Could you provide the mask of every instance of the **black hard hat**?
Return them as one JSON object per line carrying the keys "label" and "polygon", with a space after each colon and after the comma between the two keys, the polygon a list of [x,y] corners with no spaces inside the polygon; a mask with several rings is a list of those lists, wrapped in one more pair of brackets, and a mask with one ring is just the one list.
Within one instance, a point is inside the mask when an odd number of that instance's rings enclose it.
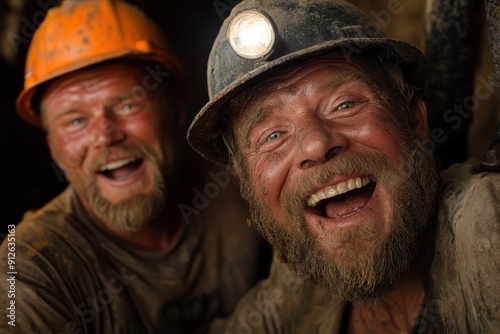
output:
{"label": "black hard hat", "polygon": [[[420,50],[405,42],[385,38],[376,22],[370,20],[355,6],[341,0],[244,0],[233,9],[229,17],[225,21],[215,41],[209,57],[207,74],[210,100],[195,117],[189,128],[187,138],[191,146],[204,157],[218,163],[228,163],[228,152],[219,132],[219,123],[230,99],[257,82],[271,70],[287,68],[300,62],[324,54],[334,52],[344,55],[348,61],[355,54],[372,54],[399,65],[406,81],[413,87],[423,88],[424,81],[429,71],[427,60]],[[253,30],[253,35],[246,33]]]}

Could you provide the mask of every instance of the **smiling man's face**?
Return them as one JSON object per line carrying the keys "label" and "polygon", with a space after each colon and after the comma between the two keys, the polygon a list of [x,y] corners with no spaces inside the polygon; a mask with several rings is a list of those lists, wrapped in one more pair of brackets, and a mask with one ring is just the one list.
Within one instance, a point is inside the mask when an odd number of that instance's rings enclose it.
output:
{"label": "smiling man's face", "polygon": [[148,91],[142,86],[147,73],[141,64],[115,63],[78,71],[55,80],[48,88],[41,102],[42,115],[48,134],[48,142],[52,155],[64,172],[84,204],[89,209],[104,223],[117,230],[138,230],[158,214],[164,205],[165,187],[173,167],[175,155],[174,135],[176,132],[175,113],[167,99],[164,88],[158,88]]}
{"label": "smiling man's face", "polygon": [[[400,111],[402,103],[383,91],[389,88],[387,76],[376,61],[365,58],[357,58],[348,63],[340,55],[320,58],[290,70],[264,83],[250,99],[234,122],[234,132],[241,162],[236,164],[242,183],[242,192],[251,205],[253,223],[274,247],[279,257],[305,279],[318,283],[331,292],[353,301],[372,301],[391,289],[409,269],[417,253],[417,245],[425,230],[435,199],[437,179],[432,155],[418,143],[427,133],[425,104],[416,96],[411,105]],[[397,113],[410,113],[415,125],[412,129],[402,129],[403,119]]]}

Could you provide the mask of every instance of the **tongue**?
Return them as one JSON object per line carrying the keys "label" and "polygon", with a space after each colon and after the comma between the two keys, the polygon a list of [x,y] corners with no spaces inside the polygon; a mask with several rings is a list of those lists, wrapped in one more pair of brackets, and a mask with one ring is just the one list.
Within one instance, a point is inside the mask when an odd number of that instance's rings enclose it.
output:
{"label": "tongue", "polygon": [[325,209],[327,217],[332,219],[341,218],[347,216],[356,212],[363,208],[369,200],[371,198],[372,192],[365,188],[361,188],[363,189],[354,190],[342,195],[333,198],[325,203]]}

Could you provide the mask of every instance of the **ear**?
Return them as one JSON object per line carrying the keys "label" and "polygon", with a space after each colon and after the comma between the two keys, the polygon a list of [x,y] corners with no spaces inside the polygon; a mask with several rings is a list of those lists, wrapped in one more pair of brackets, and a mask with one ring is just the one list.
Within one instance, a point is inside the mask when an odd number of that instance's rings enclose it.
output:
{"label": "ear", "polygon": [[425,103],[420,95],[415,95],[412,100],[412,109],[414,124],[415,133],[418,135],[421,140],[425,140],[430,138],[430,133],[427,115],[428,111],[427,107]]}

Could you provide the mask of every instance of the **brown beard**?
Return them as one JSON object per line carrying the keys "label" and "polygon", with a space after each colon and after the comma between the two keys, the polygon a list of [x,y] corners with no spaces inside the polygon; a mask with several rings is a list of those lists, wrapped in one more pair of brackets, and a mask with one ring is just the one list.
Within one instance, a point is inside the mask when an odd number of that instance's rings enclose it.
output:
{"label": "brown beard", "polygon": [[[242,194],[250,202],[252,222],[260,233],[269,241],[279,259],[308,282],[317,284],[333,295],[338,295],[351,302],[372,303],[396,286],[409,270],[416,259],[419,245],[428,224],[434,207],[438,186],[438,178],[432,153],[417,141],[408,139],[401,158],[401,165],[397,169],[391,165],[386,157],[381,155],[338,156],[297,185],[293,191],[283,195],[283,199],[280,205],[284,210],[284,218],[279,221],[275,218],[268,204],[260,200],[251,182],[247,171],[242,168]],[[318,244],[317,236],[306,226],[304,214],[307,194],[318,186],[330,180],[336,175],[348,175],[359,173],[376,176],[377,183],[385,186],[393,208],[391,230],[387,235],[380,235],[379,228],[383,222],[366,222],[356,227],[335,235],[322,234],[328,242],[324,248]],[[353,241],[364,240],[369,240],[366,247],[353,246]]]}
{"label": "brown beard", "polygon": [[[132,147],[124,147],[109,149],[105,151],[93,160],[91,165],[86,170],[88,177],[84,180],[67,170],[66,176],[76,192],[84,200],[89,204],[94,213],[104,222],[108,225],[121,231],[138,231],[144,227],[162,211],[165,201],[165,179],[161,172],[161,163],[155,152],[147,145],[141,145]],[[152,163],[154,175],[154,187],[149,195],[137,195],[129,199],[117,203],[113,203],[101,195],[101,193],[96,184],[96,176],[95,172],[99,166],[106,162],[107,158],[111,155],[118,155],[138,157]]]}

